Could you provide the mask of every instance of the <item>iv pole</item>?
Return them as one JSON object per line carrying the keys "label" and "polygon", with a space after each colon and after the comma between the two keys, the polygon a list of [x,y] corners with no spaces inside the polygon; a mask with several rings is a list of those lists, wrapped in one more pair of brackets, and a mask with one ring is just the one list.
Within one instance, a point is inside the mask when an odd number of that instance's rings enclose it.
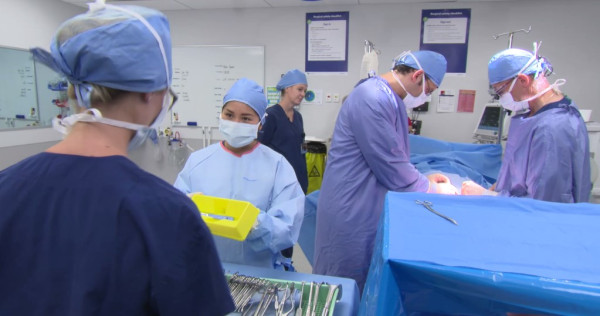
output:
{"label": "iv pole", "polygon": [[[528,29],[522,29],[509,32],[507,32],[499,34],[493,36],[494,41],[495,40],[502,36],[507,35],[508,37],[508,48],[512,48],[513,37],[515,33],[521,32],[528,33],[532,30],[530,25]],[[501,144],[502,137],[503,133],[503,127],[505,115],[507,114],[507,110],[500,106],[501,112],[499,120],[499,132],[498,137],[497,144]]]}

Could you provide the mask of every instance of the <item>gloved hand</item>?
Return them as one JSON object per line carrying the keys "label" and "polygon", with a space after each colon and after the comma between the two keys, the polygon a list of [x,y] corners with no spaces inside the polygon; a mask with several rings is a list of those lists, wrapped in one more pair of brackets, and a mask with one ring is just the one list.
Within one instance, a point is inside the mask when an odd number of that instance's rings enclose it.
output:
{"label": "gloved hand", "polygon": [[464,195],[497,195],[497,192],[492,191],[488,190],[476,183],[470,180],[463,182],[461,188],[461,194]]}
{"label": "gloved hand", "polygon": [[430,182],[437,183],[450,183],[450,181],[448,177],[440,173],[435,173],[427,175],[427,179],[428,178]]}
{"label": "gloved hand", "polygon": [[193,193],[189,193],[186,195],[190,198],[191,198],[195,195],[203,195],[203,193],[201,192],[191,192]]}
{"label": "gloved hand", "polygon": [[434,173],[432,174],[426,175],[430,182],[429,190],[426,192],[431,193],[435,193],[444,194],[455,195],[459,194],[457,189],[452,185],[448,177],[440,173]]}

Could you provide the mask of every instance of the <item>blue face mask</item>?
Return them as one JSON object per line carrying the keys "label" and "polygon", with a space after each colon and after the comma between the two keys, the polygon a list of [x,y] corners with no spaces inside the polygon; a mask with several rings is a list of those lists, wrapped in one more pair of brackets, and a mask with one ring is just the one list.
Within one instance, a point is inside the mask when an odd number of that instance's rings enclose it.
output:
{"label": "blue face mask", "polygon": [[228,120],[221,118],[219,122],[219,130],[224,137],[226,142],[231,146],[235,148],[240,148],[245,146],[251,143],[257,138],[258,128],[260,123],[256,124],[252,124],[240,123]]}

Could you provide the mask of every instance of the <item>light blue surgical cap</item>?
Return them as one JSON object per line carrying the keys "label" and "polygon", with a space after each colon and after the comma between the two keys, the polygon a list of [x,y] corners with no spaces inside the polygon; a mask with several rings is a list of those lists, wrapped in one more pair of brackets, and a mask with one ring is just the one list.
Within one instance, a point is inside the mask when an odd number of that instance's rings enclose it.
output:
{"label": "light blue surgical cap", "polygon": [[[521,69],[531,60],[534,55],[530,52],[525,50],[515,48],[511,48],[502,51],[494,55],[490,60],[488,64],[488,75],[490,84],[494,84],[516,77]],[[542,65],[536,58],[522,73],[527,75],[536,73],[542,70]]]}
{"label": "light blue surgical cap", "polygon": [[82,96],[83,100],[79,100],[80,104],[90,108],[89,98],[92,88],[90,83],[110,88],[135,92],[150,92],[166,89],[171,83],[172,72],[171,55],[171,40],[168,20],[163,14],[156,10],[135,6],[123,6],[103,5],[65,21],[58,29],[51,43],[51,53],[39,48],[30,49],[35,58],[64,76],[77,87],[76,92],[78,99]]}
{"label": "light blue surgical cap", "polygon": [[[439,87],[441,84],[447,69],[447,62],[444,56],[436,52],[425,50],[417,51],[411,52],[394,61],[394,66],[405,65],[415,69],[423,69],[428,78],[432,81]],[[414,61],[413,55],[418,60]],[[420,63],[421,67],[418,67]]]}
{"label": "light blue surgical cap", "polygon": [[234,101],[238,101],[248,105],[255,111],[261,120],[265,114],[268,103],[262,86],[251,80],[246,78],[242,78],[235,82],[224,97],[223,102],[223,107],[227,102]]}
{"label": "light blue surgical cap", "polygon": [[276,86],[277,91],[278,90],[282,90],[288,87],[299,84],[303,84],[307,85],[307,79],[305,74],[301,71],[297,69],[292,69],[294,70],[289,70],[279,81]]}

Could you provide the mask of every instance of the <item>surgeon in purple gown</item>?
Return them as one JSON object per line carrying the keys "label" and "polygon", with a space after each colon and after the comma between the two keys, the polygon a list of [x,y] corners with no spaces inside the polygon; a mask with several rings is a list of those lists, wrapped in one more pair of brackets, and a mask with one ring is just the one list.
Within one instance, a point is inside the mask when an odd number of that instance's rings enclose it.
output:
{"label": "surgeon in purple gown", "polygon": [[356,280],[361,292],[365,282],[371,258],[379,217],[383,209],[385,194],[391,190],[457,194],[456,190],[445,176],[438,174],[424,176],[410,162],[407,108],[413,108],[424,103],[430,93],[440,86],[446,71],[446,60],[442,55],[431,51],[404,52],[396,58],[391,71],[359,82],[342,105],[336,122],[317,207],[314,273],[352,278]]}
{"label": "surgeon in purple gown", "polygon": [[462,186],[462,195],[495,195],[533,198],[547,201],[569,203],[588,202],[591,191],[589,141],[585,124],[576,105],[557,88],[566,82],[561,78],[551,84],[546,77],[552,73],[552,67],[546,59],[538,56],[536,45],[533,53],[514,48],[501,51],[492,57],[488,66],[489,81],[499,97],[501,106],[517,114],[511,119],[504,157],[496,185],[488,190],[471,181],[464,182]]}

